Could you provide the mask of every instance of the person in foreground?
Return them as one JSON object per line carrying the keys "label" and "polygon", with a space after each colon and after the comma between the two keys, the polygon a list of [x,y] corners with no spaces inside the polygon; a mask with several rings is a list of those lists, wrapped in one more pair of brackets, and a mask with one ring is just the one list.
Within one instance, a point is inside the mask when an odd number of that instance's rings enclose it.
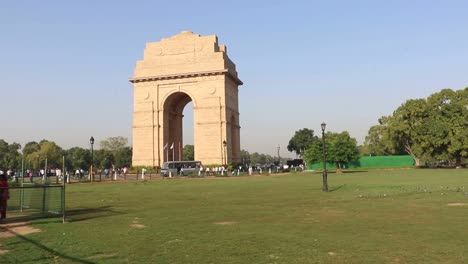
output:
{"label": "person in foreground", "polygon": [[7,200],[10,198],[9,195],[8,183],[5,175],[4,174],[0,174],[0,219],[4,219],[6,218]]}

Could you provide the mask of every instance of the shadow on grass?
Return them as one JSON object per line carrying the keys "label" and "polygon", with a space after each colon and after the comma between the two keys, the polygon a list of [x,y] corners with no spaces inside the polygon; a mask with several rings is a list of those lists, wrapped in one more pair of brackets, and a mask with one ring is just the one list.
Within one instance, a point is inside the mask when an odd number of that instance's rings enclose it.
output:
{"label": "shadow on grass", "polygon": [[333,192],[338,190],[346,186],[346,184],[342,184],[344,185],[341,185],[335,188],[329,190],[329,192]]}
{"label": "shadow on grass", "polygon": [[126,213],[122,212],[121,212],[113,210],[111,206],[103,206],[105,207],[91,208],[87,208],[68,210],[66,212],[66,219],[71,221],[72,222],[76,222],[83,221],[91,219],[106,217],[107,217],[124,214]]}
{"label": "shadow on grass", "polygon": [[[366,173],[369,171],[365,170],[343,170],[340,172],[335,171],[337,170],[327,170],[327,174],[331,174],[340,175],[344,174],[361,173]],[[315,171],[314,174],[323,174],[323,171]]]}
{"label": "shadow on grass", "polygon": [[[107,217],[124,214],[126,213],[113,210],[111,206],[103,206],[105,207],[91,208],[84,208],[68,210],[65,213],[66,221],[75,222],[83,221],[98,218]],[[11,215],[8,219],[4,220],[3,223],[10,223],[21,222],[39,219],[48,219],[43,223],[50,223],[51,218],[61,222],[62,220],[62,215],[46,214],[46,215],[38,213],[37,212],[33,213],[23,212],[25,213],[15,213]],[[39,220],[33,224],[42,224]]]}
{"label": "shadow on grass", "polygon": [[[63,254],[38,242],[24,236],[16,232],[11,229],[6,227],[0,226],[0,230],[3,232],[7,232],[29,244],[38,248],[42,250],[55,257],[60,257],[60,258],[72,261],[73,263],[77,263],[94,264],[95,262],[90,261],[81,259]],[[34,262],[39,261],[49,260],[53,261],[52,258],[45,257],[41,257],[43,258],[35,259]],[[9,223],[14,223],[19,221],[14,220],[10,220],[6,222]],[[24,221],[22,224],[23,226],[27,226],[27,225]],[[19,227],[21,225],[15,225],[15,227]]]}

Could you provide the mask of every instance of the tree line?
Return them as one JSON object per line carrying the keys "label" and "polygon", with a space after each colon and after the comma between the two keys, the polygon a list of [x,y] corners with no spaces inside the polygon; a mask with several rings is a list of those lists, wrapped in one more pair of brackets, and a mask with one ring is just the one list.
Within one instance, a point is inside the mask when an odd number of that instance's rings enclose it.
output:
{"label": "tree line", "polygon": [[[336,163],[338,170],[345,163],[358,160],[361,155],[412,155],[416,166],[444,161],[459,167],[463,164],[464,159],[468,158],[468,88],[459,90],[444,89],[425,98],[408,100],[396,109],[392,114],[378,119],[378,124],[371,127],[365,139],[364,145],[358,147],[356,139],[352,138],[346,131],[340,133],[326,132],[325,137],[325,146],[327,161]],[[295,132],[288,145],[288,150],[301,156],[309,163],[317,163],[323,161],[323,139],[315,135],[313,130],[305,128]]]}
{"label": "tree line", "polygon": [[416,166],[439,161],[446,161],[458,166],[462,165],[463,159],[468,158],[468,87],[460,90],[444,89],[425,98],[407,100],[390,115],[379,118],[378,124],[371,127],[364,143],[363,150],[365,154],[386,155],[407,154],[412,155]]}
{"label": "tree line", "polygon": [[45,168],[46,162],[48,168],[62,168],[64,159],[65,167],[69,170],[74,170],[78,169],[89,170],[92,160],[96,169],[131,167],[132,148],[128,146],[128,139],[123,137],[110,137],[105,140],[100,141],[100,148],[91,152],[90,148],[73,147],[66,150],[57,145],[55,142],[43,139],[39,142],[33,141],[26,143],[21,151],[21,144],[15,143],[10,144],[2,139],[0,139],[0,168],[17,170],[22,167],[22,161],[25,169],[39,170]]}
{"label": "tree line", "polygon": [[356,139],[351,137],[349,133],[345,131],[338,133],[328,131],[324,134],[325,138],[321,137],[314,135],[314,130],[306,128],[296,131],[294,136],[290,140],[287,148],[290,152],[294,152],[305,160],[309,164],[323,162],[324,160],[323,150],[326,149],[326,161],[334,163],[340,171],[344,164],[358,159],[360,157]]}

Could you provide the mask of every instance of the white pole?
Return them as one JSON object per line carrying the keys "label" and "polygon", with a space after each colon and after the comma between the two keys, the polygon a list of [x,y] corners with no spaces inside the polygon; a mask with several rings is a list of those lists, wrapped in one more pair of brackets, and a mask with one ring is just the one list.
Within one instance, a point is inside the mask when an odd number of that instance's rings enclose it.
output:
{"label": "white pole", "polygon": [[45,169],[43,177],[42,181],[43,179],[43,183],[45,183],[47,172],[47,157],[45,160]]}
{"label": "white pole", "polygon": [[21,174],[21,187],[23,187],[24,179],[24,158],[22,159]]}
{"label": "white pole", "polygon": [[174,143],[173,141],[172,148],[172,156],[173,160],[171,161],[175,161],[175,150]]}

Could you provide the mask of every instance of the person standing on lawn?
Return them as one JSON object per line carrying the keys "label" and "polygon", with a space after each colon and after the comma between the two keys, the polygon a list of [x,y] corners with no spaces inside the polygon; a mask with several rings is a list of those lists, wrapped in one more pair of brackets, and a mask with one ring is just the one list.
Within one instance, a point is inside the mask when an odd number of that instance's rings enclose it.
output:
{"label": "person standing on lawn", "polygon": [[7,201],[10,197],[9,194],[8,183],[5,175],[4,174],[0,174],[0,219],[5,219],[6,217]]}

